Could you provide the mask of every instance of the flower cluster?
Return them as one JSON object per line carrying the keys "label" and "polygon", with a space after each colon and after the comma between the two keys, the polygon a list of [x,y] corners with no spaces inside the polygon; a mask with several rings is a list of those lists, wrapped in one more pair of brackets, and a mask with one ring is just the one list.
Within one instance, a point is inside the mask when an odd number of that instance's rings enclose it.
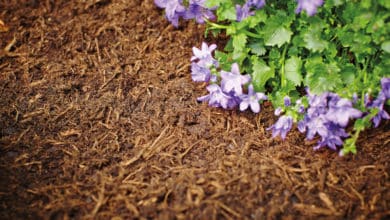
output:
{"label": "flower cluster", "polygon": [[[266,2],[265,0],[248,0],[242,5],[237,4],[235,8],[236,10],[236,20],[239,22],[246,18],[247,17],[254,15],[256,10],[260,9],[265,6]],[[297,14],[303,12],[301,11],[306,11],[307,15],[312,16],[317,13],[317,8],[323,5],[323,0],[297,0],[298,5],[295,11]]]}
{"label": "flower cluster", "polygon": [[370,100],[368,95],[365,96],[365,101],[364,99],[365,104],[368,109],[377,109],[378,113],[374,116],[372,120],[374,124],[374,127],[378,127],[382,119],[390,120],[390,115],[388,114],[384,108],[384,106],[387,100],[390,99],[390,78],[384,78],[381,80],[381,84],[382,88],[378,95],[376,99],[372,101]]}
{"label": "flower cluster", "polygon": [[306,138],[311,141],[317,134],[322,138],[314,149],[319,149],[322,147],[327,146],[333,150],[337,150],[337,146],[341,146],[343,143],[342,139],[349,136],[345,129],[350,119],[360,118],[362,116],[362,112],[354,108],[351,101],[344,98],[340,98],[337,94],[328,92],[318,95],[313,95],[308,91],[309,108],[307,110],[303,120],[298,122],[298,130],[303,133],[306,132]]}
{"label": "flower cluster", "polygon": [[[212,53],[216,48],[215,43],[209,46],[205,43],[202,43],[201,49],[194,47],[193,52],[194,55],[191,59],[192,62],[191,67],[191,75],[194,82],[206,82],[210,84],[206,88],[209,94],[198,98],[198,101],[207,101],[211,107],[221,107],[225,109],[230,109],[239,106],[240,110],[244,111],[250,107],[253,112],[258,113],[260,112],[260,101],[268,99],[265,93],[255,92],[252,84],[249,84],[251,80],[250,76],[241,74],[237,63],[232,64],[230,72],[222,70],[219,72],[217,71],[218,65],[218,61],[213,58]],[[244,85],[248,85],[247,93],[244,93],[243,88]]]}
{"label": "flower cluster", "polygon": [[160,8],[165,9],[165,14],[167,19],[177,28],[179,24],[179,18],[190,19],[195,19],[197,23],[203,23],[207,20],[211,20],[215,18],[213,11],[216,8],[209,8],[205,7],[206,0],[188,0],[188,4],[184,5],[183,0],[155,0],[155,4]]}
{"label": "flower cluster", "polygon": [[[306,138],[311,141],[317,134],[321,137],[317,146],[313,148],[316,150],[326,146],[333,150],[337,150],[337,146],[342,146],[345,142],[342,140],[350,136],[345,130],[348,125],[350,120],[361,118],[367,114],[353,107],[353,102],[347,99],[341,97],[337,94],[329,92],[326,92],[320,95],[311,94],[309,90],[307,90],[308,107],[306,110],[299,99],[296,103],[298,106],[298,113],[303,114],[304,118],[298,122],[298,130],[302,133],[306,133]],[[365,100],[365,107],[368,109],[377,109],[377,113],[373,116],[372,120],[374,127],[378,127],[382,119],[390,120],[390,116],[384,108],[385,103],[390,99],[390,78],[382,78],[381,83],[382,88],[375,100],[370,100],[367,94]],[[272,129],[273,137],[280,135],[282,139],[285,139],[287,133],[291,130],[294,118],[289,115],[282,115],[275,124],[268,129],[268,131]],[[291,103],[289,97],[284,97],[284,103],[285,107],[289,107]],[[280,108],[275,109],[275,115],[279,116],[283,110]]]}
{"label": "flower cluster", "polygon": [[[360,133],[372,125],[377,128],[383,120],[389,120],[390,116],[386,109],[390,103],[390,79],[388,75],[388,68],[390,53],[389,31],[386,25],[388,10],[390,6],[383,1],[379,1],[375,4],[346,1],[329,1],[324,4],[325,0],[292,0],[288,1],[264,0],[154,0],[158,7],[165,9],[165,15],[174,26],[178,26],[179,19],[193,19],[199,23],[207,23],[206,33],[218,34],[222,33],[231,38],[226,43],[224,51],[219,51],[212,57],[217,45],[202,43],[201,48],[194,47],[191,62],[191,76],[193,81],[206,83],[208,94],[198,98],[198,101],[207,102],[211,106],[227,109],[238,108],[243,112],[249,108],[256,113],[260,112],[260,105],[263,100],[269,100],[275,108],[275,115],[279,117],[275,124],[266,130],[272,130],[272,137],[280,136],[284,140],[295,123],[300,132],[304,133],[308,140],[319,140],[314,149],[326,147],[339,151],[339,155],[356,152],[356,144]],[[369,20],[358,22],[368,14],[372,15]],[[306,94],[302,94],[301,88],[307,88]],[[320,16],[310,18],[320,11]],[[305,16],[296,16],[301,12]],[[219,19],[214,20],[216,14]]]}
{"label": "flower cluster", "polygon": [[[178,27],[180,18],[187,19],[185,20],[194,19],[198,23],[203,23],[207,20],[213,20],[215,17],[213,11],[217,9],[217,7],[210,8],[206,7],[206,0],[154,0],[155,4],[160,8],[165,9],[165,14],[167,19],[176,27]],[[236,15],[236,20],[239,22],[249,16],[254,15],[255,11],[265,6],[267,0],[247,0],[243,5],[237,4],[235,5]],[[303,9],[310,16],[314,15],[317,11],[317,8],[323,4],[323,0],[297,0],[298,5],[296,9],[296,13],[300,13]]]}

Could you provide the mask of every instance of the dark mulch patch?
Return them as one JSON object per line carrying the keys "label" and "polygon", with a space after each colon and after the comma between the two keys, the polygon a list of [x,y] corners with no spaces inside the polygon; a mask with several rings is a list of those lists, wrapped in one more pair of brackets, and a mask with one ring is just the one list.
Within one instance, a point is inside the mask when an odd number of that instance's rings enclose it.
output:
{"label": "dark mulch patch", "polygon": [[206,93],[203,85],[191,82],[189,68],[192,46],[201,46],[204,28],[189,21],[177,30],[171,27],[151,0],[101,0],[67,1],[8,0],[0,2],[0,17],[10,29],[0,34],[0,46],[5,49],[0,52],[0,147],[0,215],[2,219],[231,219],[384,219],[390,215],[389,148],[390,126],[388,122],[379,128],[361,134],[358,155],[342,157],[326,149],[315,152],[311,149],[315,142],[307,143],[299,132],[292,132],[286,140],[273,139],[266,129],[274,120],[271,107],[266,105],[260,115],[215,109],[196,102],[196,98]]}

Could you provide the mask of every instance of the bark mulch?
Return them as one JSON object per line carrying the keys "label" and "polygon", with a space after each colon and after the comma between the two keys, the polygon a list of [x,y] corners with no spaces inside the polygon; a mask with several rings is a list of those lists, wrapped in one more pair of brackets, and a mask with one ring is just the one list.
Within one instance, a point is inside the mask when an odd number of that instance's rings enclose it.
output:
{"label": "bark mulch", "polygon": [[[378,128],[365,131],[359,140],[359,153],[341,158],[329,149],[314,151],[315,141],[306,143],[303,136],[294,130],[285,141],[271,138],[270,132],[265,130],[275,121],[271,105],[264,103],[261,115],[255,115],[249,112],[223,111],[196,102],[196,97],[206,94],[205,85],[191,82],[190,69],[191,47],[200,45],[203,40],[204,26],[186,22],[178,29],[172,28],[151,0],[99,0],[67,1],[9,0],[0,2],[0,18],[8,28],[0,27],[0,142],[0,219],[273,219],[385,219],[390,217],[389,165],[390,151],[390,123],[386,122]],[[219,44],[218,39],[208,39]]]}

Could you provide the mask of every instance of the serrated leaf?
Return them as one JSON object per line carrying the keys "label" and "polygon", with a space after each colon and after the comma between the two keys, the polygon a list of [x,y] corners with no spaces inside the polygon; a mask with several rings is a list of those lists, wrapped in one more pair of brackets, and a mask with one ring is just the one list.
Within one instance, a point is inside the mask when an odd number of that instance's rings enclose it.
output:
{"label": "serrated leaf", "polygon": [[267,65],[264,61],[260,59],[253,55],[252,60],[252,82],[256,91],[264,91],[266,82],[275,75],[274,69],[273,69]]}
{"label": "serrated leaf", "polygon": [[302,81],[302,76],[301,72],[302,62],[300,58],[294,56],[286,60],[285,65],[285,73],[286,79],[290,80],[296,86],[300,85]]}
{"label": "serrated leaf", "polygon": [[341,71],[335,63],[330,64],[326,64],[318,61],[320,60],[318,58],[312,62],[308,61],[305,66],[307,73],[305,80],[305,84],[309,87],[311,92],[315,94],[320,94],[324,92],[332,92],[337,86],[341,84],[341,81],[339,73]]}
{"label": "serrated leaf", "polygon": [[243,60],[244,61],[248,54],[249,49],[245,49],[243,50],[239,50],[241,51],[235,50],[233,51],[232,56],[233,60],[239,64],[242,64]]}
{"label": "serrated leaf", "polygon": [[328,47],[328,42],[322,39],[320,35],[321,31],[320,29],[315,28],[308,31],[308,32],[304,34],[304,37],[305,47],[310,50],[314,52],[319,51],[317,52],[321,52],[324,50]]}
{"label": "serrated leaf", "polygon": [[255,15],[251,16],[247,18],[246,23],[248,23],[250,28],[254,28],[256,26],[260,23],[266,21],[267,17],[267,14],[263,11],[265,10],[256,10],[256,11]]}
{"label": "serrated leaf", "polygon": [[372,20],[373,14],[369,12],[365,13],[363,13],[358,16],[356,16],[353,20],[352,28],[355,30],[357,30],[365,28],[370,21]]}
{"label": "serrated leaf", "polygon": [[292,32],[289,30],[283,27],[278,27],[280,28],[276,28],[272,33],[265,36],[265,45],[268,46],[273,46],[277,45],[279,48],[285,43],[289,42],[291,38]]}
{"label": "serrated leaf", "polygon": [[231,66],[231,65],[233,62],[232,56],[231,53],[224,53],[219,51],[215,51],[215,58],[217,59],[220,64],[220,68],[223,69],[230,70]]}
{"label": "serrated leaf", "polygon": [[222,4],[218,9],[217,12],[218,21],[229,20],[233,21],[236,20],[236,10],[232,2],[226,2],[226,4]]}
{"label": "serrated leaf", "polygon": [[269,53],[269,58],[271,61],[278,62],[280,59],[281,55],[279,49],[278,49],[274,47],[274,48],[271,49]]}
{"label": "serrated leaf", "polygon": [[239,34],[238,34],[232,37],[233,39],[233,47],[235,51],[241,51],[245,48],[247,37],[245,34],[241,33]]}
{"label": "serrated leaf", "polygon": [[261,44],[257,42],[249,44],[249,48],[251,49],[251,52],[259,56],[261,56],[265,55],[267,51],[265,47]]}

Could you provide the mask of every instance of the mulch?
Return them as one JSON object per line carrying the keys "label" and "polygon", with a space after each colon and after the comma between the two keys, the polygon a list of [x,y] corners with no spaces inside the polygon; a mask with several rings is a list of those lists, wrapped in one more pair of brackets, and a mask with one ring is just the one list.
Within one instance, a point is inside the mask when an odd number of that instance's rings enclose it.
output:
{"label": "mulch", "polygon": [[[274,123],[273,110],[269,103],[263,104],[261,113],[257,115],[250,112],[228,111],[209,107],[203,103],[197,103],[196,98],[207,93],[204,84],[192,83],[190,75],[190,60],[193,46],[199,47],[204,39],[204,26],[184,21],[178,29],[172,27],[151,0],[100,0],[66,1],[10,0],[0,2],[0,18],[6,27],[0,28],[0,193],[0,219],[265,219],[385,219],[390,217],[390,183],[389,179],[390,137],[390,122],[383,123],[380,127],[363,132],[359,140],[358,154],[340,157],[330,149],[313,150],[316,141],[305,141],[304,136],[296,131],[291,132],[286,140],[274,139],[266,129]],[[208,42],[222,44],[223,39],[207,38]]]}

